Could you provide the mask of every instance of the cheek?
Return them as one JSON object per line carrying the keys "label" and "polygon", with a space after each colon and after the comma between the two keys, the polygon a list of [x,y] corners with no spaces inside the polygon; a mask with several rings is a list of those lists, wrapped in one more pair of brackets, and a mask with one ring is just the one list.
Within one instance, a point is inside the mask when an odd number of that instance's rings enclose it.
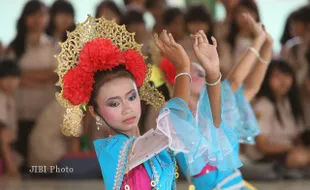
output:
{"label": "cheek", "polygon": [[204,79],[200,77],[195,77],[195,76],[192,78],[191,91],[195,93],[200,93],[200,91],[202,87],[205,83],[205,80]]}
{"label": "cheek", "polygon": [[117,125],[118,121],[119,123],[122,117],[121,110],[120,108],[114,108],[106,106],[105,106],[99,110],[101,115],[109,124],[113,126],[113,125]]}
{"label": "cheek", "polygon": [[140,118],[141,112],[141,103],[140,98],[138,98],[133,102],[132,107],[132,108],[135,114]]}

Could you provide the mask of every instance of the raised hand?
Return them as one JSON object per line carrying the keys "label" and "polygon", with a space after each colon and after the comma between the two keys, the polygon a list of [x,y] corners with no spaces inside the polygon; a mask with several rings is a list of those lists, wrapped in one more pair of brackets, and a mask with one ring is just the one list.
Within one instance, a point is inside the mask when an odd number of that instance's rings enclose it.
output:
{"label": "raised hand", "polygon": [[262,24],[259,23],[255,21],[253,17],[248,13],[244,13],[243,16],[247,23],[252,34],[256,37],[265,37],[265,32],[264,32]]}
{"label": "raised hand", "polygon": [[271,46],[272,46],[274,41],[273,40],[271,36],[266,30],[263,26],[263,30],[266,36],[265,43],[264,41],[264,46],[268,46],[266,45]]}
{"label": "raised hand", "polygon": [[219,65],[219,58],[217,50],[217,43],[216,39],[212,36],[212,41],[213,45],[209,43],[209,42],[206,35],[205,34],[202,30],[201,30],[194,35],[190,35],[193,41],[193,46],[194,52],[201,65],[202,65],[206,72],[206,76],[208,80],[213,81],[218,79],[220,70]]}
{"label": "raised hand", "polygon": [[154,36],[154,41],[156,45],[159,49],[162,55],[167,58],[167,59],[173,63],[177,71],[177,73],[185,72],[189,72],[190,68],[190,60],[187,54],[184,49],[180,44],[176,43],[173,37],[170,33],[168,34],[166,30],[163,30],[159,37],[156,33]]}

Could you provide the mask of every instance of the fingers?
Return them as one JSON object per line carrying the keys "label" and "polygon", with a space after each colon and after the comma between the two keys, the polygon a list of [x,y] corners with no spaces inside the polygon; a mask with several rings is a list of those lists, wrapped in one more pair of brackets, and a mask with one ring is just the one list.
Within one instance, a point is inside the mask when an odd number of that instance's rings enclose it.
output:
{"label": "fingers", "polygon": [[168,35],[170,42],[170,44],[174,47],[178,46],[177,45],[177,44],[174,39],[171,33],[168,34]]}
{"label": "fingers", "polygon": [[204,31],[202,30],[200,30],[199,33],[202,37],[204,42],[207,43],[209,43],[208,39]]}
{"label": "fingers", "polygon": [[166,30],[163,30],[161,33],[159,38],[160,38],[162,42],[166,45],[169,45],[170,44],[170,40]]}
{"label": "fingers", "polygon": [[193,48],[196,55],[196,57],[198,52],[199,52],[198,42],[198,38],[195,34],[195,37],[193,34],[194,43],[193,44]]}
{"label": "fingers", "polygon": [[162,53],[164,50],[164,46],[161,40],[159,39],[158,34],[154,34],[154,40],[155,44]]}
{"label": "fingers", "polygon": [[217,41],[212,35],[211,39],[214,46],[217,47]]}

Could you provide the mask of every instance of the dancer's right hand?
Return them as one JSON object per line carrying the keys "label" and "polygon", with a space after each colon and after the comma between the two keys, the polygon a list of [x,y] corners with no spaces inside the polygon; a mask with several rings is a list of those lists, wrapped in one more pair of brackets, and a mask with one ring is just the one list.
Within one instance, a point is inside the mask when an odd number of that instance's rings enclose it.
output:
{"label": "dancer's right hand", "polygon": [[159,37],[156,33],[154,36],[154,41],[156,45],[159,49],[162,55],[167,58],[167,59],[173,63],[176,69],[177,73],[185,72],[189,72],[190,70],[190,60],[187,54],[184,49],[180,44],[176,43],[171,33],[168,34],[166,30],[163,30]]}

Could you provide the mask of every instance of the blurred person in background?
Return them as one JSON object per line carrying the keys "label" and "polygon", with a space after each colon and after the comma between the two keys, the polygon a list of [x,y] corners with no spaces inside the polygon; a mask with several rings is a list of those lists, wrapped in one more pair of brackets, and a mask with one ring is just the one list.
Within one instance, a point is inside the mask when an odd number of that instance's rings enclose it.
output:
{"label": "blurred person in background", "polygon": [[103,17],[108,20],[114,20],[118,25],[120,22],[120,18],[121,20],[122,13],[116,3],[111,0],[105,0],[107,1],[103,1],[97,6],[95,16],[97,18]]}
{"label": "blurred person in background", "polygon": [[296,74],[297,79],[297,83],[300,87],[302,85],[305,79],[308,74],[308,65],[306,57],[306,53],[308,48],[308,43],[310,40],[310,6],[304,6],[293,13],[290,18],[290,31],[294,37],[287,41],[283,49],[283,55],[284,59],[288,62],[293,69]]}
{"label": "blurred person in background", "polygon": [[145,4],[146,0],[124,0],[124,5],[125,5],[127,10],[134,10],[139,11],[143,13],[147,10],[146,9]]}
{"label": "blurred person in background", "polygon": [[242,15],[245,13],[250,13],[253,18],[254,18],[256,22],[260,22],[260,18],[258,8],[254,0],[241,0],[235,8],[233,13],[233,17],[228,30],[229,32],[226,38],[219,42],[219,53],[221,56],[221,70],[224,76],[226,76],[234,65],[239,61],[251,43],[253,39],[249,27],[246,23],[245,19]]}
{"label": "blurred person in background", "polygon": [[[171,8],[166,9],[163,15],[163,21],[164,27],[167,31],[173,35],[176,42],[181,42],[186,37],[185,35],[184,14],[181,9],[175,7],[171,7]],[[181,45],[184,47],[182,43]]]}
{"label": "blurred person in background", "polygon": [[301,103],[293,69],[284,61],[279,61],[273,60],[268,69],[262,86],[253,105],[261,130],[261,134],[256,137],[256,146],[250,146],[246,147],[246,153],[249,158],[257,162],[276,162],[279,167],[278,174],[283,176],[288,174],[290,174],[282,170],[286,168],[293,169],[307,167],[310,163],[310,149],[305,147],[306,142],[296,143],[299,139],[300,135],[305,130],[302,106]]}
{"label": "blurred person in background", "polygon": [[[185,30],[187,34],[194,34],[201,30],[205,31],[204,32],[207,36],[209,41],[212,42],[211,38],[214,34],[214,28],[213,23],[212,16],[208,10],[204,5],[190,5],[187,9],[185,16]],[[187,51],[191,50],[191,43],[187,42],[187,43],[183,41],[183,46]],[[188,46],[190,47],[185,47]]]}
{"label": "blurred person in background", "polygon": [[57,52],[57,47],[45,33],[46,28],[48,21],[48,11],[46,6],[41,1],[35,0],[31,0],[26,3],[18,20],[17,25],[17,33],[14,39],[10,44],[8,48],[7,56],[16,60],[21,71],[20,86],[16,94],[16,102],[19,125],[19,129],[17,141],[17,148],[25,159],[23,170],[28,173],[27,164],[28,136],[38,116],[44,108],[47,102],[49,102],[54,99],[56,90],[55,85],[57,81],[57,76],[54,71],[57,67],[57,60],[53,57]]}
{"label": "blurred person in background", "polygon": [[[149,51],[149,42],[151,38],[151,33],[147,31],[145,22],[143,18],[143,13],[139,11],[135,10],[128,10],[123,16],[120,23],[126,25],[127,30],[130,32],[135,33],[135,39],[137,43],[143,44],[142,49],[143,56],[144,55],[148,55]],[[147,61],[146,61],[147,63],[149,62]]]}
{"label": "blurred person in background", "polygon": [[[100,168],[96,160],[96,156],[92,146],[90,146],[92,138],[90,131],[93,131],[102,138],[100,133],[108,130],[97,131],[95,125],[86,120],[86,116],[83,120],[83,124],[80,133],[81,137],[68,137],[63,135],[61,131],[61,127],[65,110],[55,99],[46,106],[39,116],[29,138],[29,161],[28,166],[47,166],[47,169],[51,172],[48,174],[39,174],[33,173],[33,177],[45,177],[65,179],[85,179],[100,178],[101,176]],[[74,169],[73,173],[59,173],[49,170],[56,166],[60,168],[64,168],[68,167]]]}
{"label": "blurred person in background", "polygon": [[227,37],[229,29],[229,27],[233,19],[234,15],[234,10],[238,4],[239,4],[240,0],[217,0],[224,6],[225,10],[225,17],[223,21],[216,23],[215,27],[216,33],[216,37],[219,39],[223,39]]}
{"label": "blurred person in background", "polygon": [[16,112],[16,107],[14,97],[15,90],[18,88],[19,82],[20,71],[15,61],[9,60],[0,61],[0,122],[0,158],[3,162],[4,167],[4,175],[11,177],[19,177],[19,172],[20,158],[13,148],[12,144],[16,141],[17,131],[18,130]]}
{"label": "blurred person in background", "polygon": [[167,5],[167,4],[166,0],[155,0],[157,1],[151,0],[146,0],[146,5],[145,5],[147,10],[151,13],[155,21],[155,25],[153,27],[153,32],[158,33],[159,33],[164,29],[163,22],[163,14]]}
{"label": "blurred person in background", "polygon": [[46,30],[46,32],[49,36],[53,37],[55,41],[60,42],[62,42],[66,40],[66,31],[70,31],[74,30],[75,26],[74,19],[74,9],[71,3],[65,0],[56,0],[52,5],[49,11],[50,13],[50,19],[49,24]]}

